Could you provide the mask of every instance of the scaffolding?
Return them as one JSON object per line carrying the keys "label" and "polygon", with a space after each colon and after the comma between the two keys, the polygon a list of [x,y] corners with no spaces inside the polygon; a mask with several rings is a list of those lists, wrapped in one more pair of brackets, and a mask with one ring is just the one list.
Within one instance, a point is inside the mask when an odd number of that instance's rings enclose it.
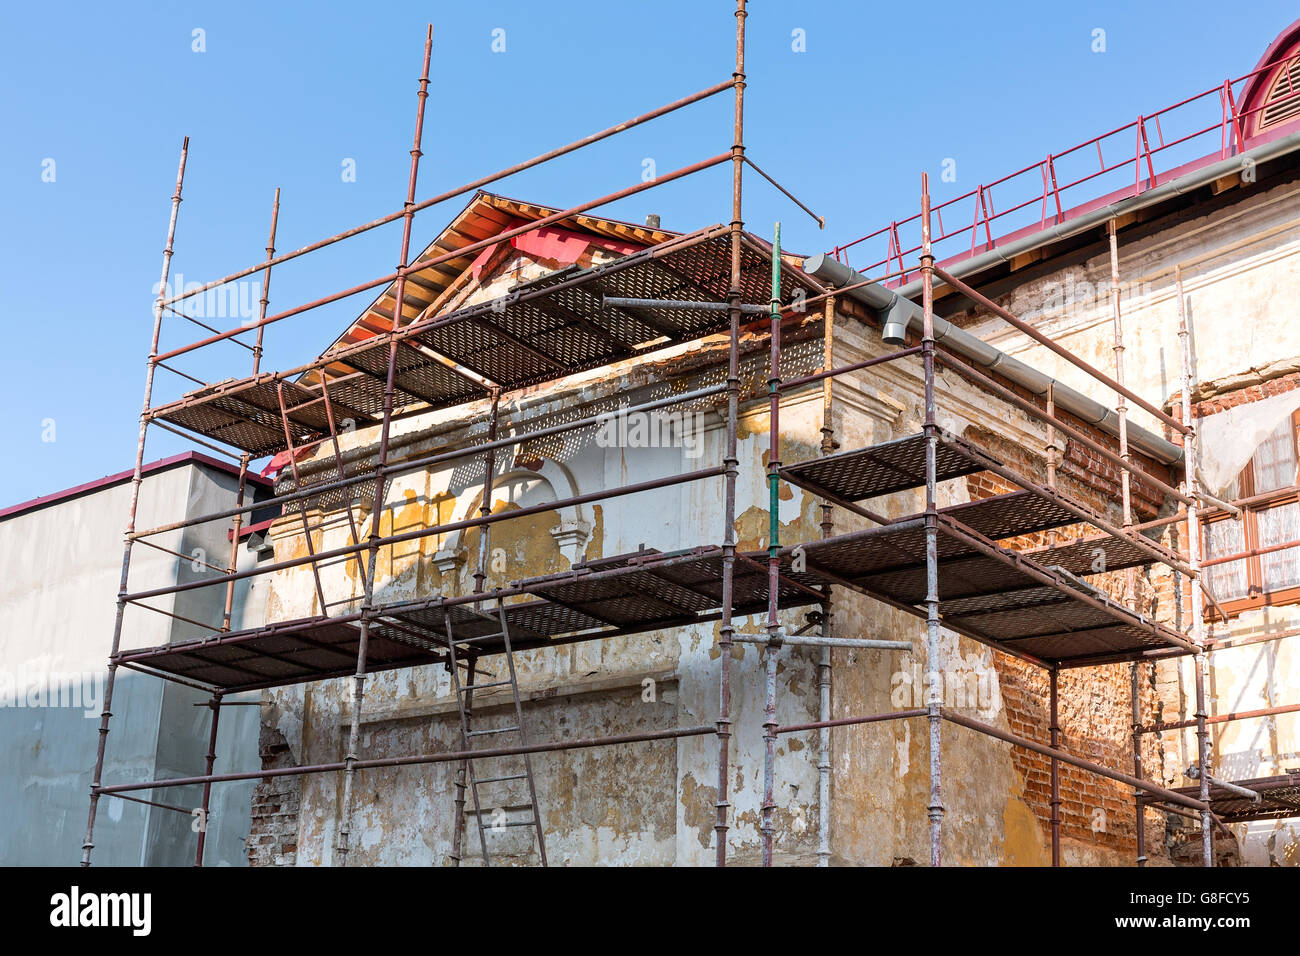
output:
{"label": "scaffolding", "polygon": [[[835,368],[832,344],[837,301],[865,285],[904,280],[913,267],[834,287],[782,259],[779,224],[770,246],[744,230],[741,181],[747,164],[822,225],[823,221],[746,156],[743,136],[746,0],[736,0],[735,70],[729,80],[430,199],[415,200],[432,51],[432,26],[426,36],[405,202],[399,211],[299,249],[277,254],[278,189],[264,258],[253,265],[193,289],[166,295],[189,146],[182,147],[156,302],[117,603],[82,862],[89,866],[100,800],[200,784],[205,819],[213,784],[311,774],[343,774],[336,849],[341,866],[351,852],[355,775],[370,768],[455,764],[453,864],[463,859],[466,804],[472,802],[482,860],[492,862],[479,788],[509,784],[524,788],[533,840],[545,866],[545,837],[530,757],[540,753],[712,735],[717,742],[716,864],[728,857],[732,645],[739,640],[765,649],[763,864],[773,862],[776,744],[782,735],[818,730],[819,865],[830,865],[830,729],[898,720],[925,720],[928,734],[930,863],[941,865],[944,804],[940,745],[945,723],[1013,744],[1050,759],[1052,863],[1061,864],[1059,764],[1067,764],[1134,788],[1140,864],[1144,807],[1197,815],[1207,866],[1223,785],[1211,777],[1204,686],[1205,632],[1197,528],[1201,492],[1190,467],[1178,483],[1164,481],[1129,448],[1126,400],[1155,416],[1183,439],[1187,461],[1195,461],[1196,430],[1189,422],[1190,351],[1184,347],[1181,421],[1123,386],[1121,316],[1115,299],[1116,376],[1099,372],[934,263],[928,179],[921,180],[922,322],[900,349]],[[493,514],[490,495],[499,451],[598,424],[597,414],[497,437],[502,395],[660,349],[723,333],[727,336],[726,381],[640,403],[630,413],[725,401],[726,443],[719,463],[693,470]],[[527,738],[514,657],[520,651],[718,621],[717,721],[650,732],[542,741]],[[925,620],[927,672],[943,671],[942,629],[958,633],[1046,672],[1050,689],[1049,746],[958,714],[932,690],[924,708],[831,718],[832,654],[836,648],[908,653],[912,643],[835,635],[833,591],[847,589]],[[734,101],[731,149],[672,172],[450,250],[411,256],[415,213],[729,90]],[[422,292],[432,269],[623,198],[729,162],[732,218],[590,267],[550,273],[489,301],[441,312]],[[650,548],[575,564],[571,570],[486,588],[490,533],[498,524],[555,509],[696,482],[722,483],[720,542],[666,553]],[[1117,396],[1118,444],[1114,447],[1057,414],[1051,390],[1039,401],[948,348],[935,334],[934,283],[959,291],[1080,368]],[[214,773],[218,718],[229,694],[351,676],[353,687],[344,760],[238,773]],[[210,695],[210,741],[203,775],[118,784],[102,780],[116,674],[120,667],[180,683]],[[458,750],[366,758],[360,736],[366,678],[384,670],[433,664],[449,670],[460,733]],[[235,507],[137,531],[136,511],[149,426],[156,426],[238,460],[241,478]],[[1199,785],[1191,792],[1164,788],[1143,777],[1140,744],[1143,728],[1138,699],[1138,665],[1173,655],[1194,655]],[[1057,681],[1061,670],[1124,661],[1133,663],[1133,775],[1086,760],[1061,748]],[[768,546],[745,553],[735,538],[742,327],[759,327],[768,319]],[[919,434],[836,452],[831,389],[836,378],[889,363],[921,369],[925,418]],[[399,266],[384,276],[276,313],[268,312],[272,267],[400,219]],[[936,379],[940,368],[1047,426],[1044,479],[1039,481],[940,425]],[[480,532],[474,592],[383,602],[375,588],[380,548],[470,528]],[[261,370],[265,327],[376,288],[391,328],[283,372]],[[386,488],[394,477],[454,462],[478,463],[484,490],[478,516],[381,535]],[[233,525],[229,566],[200,580],[132,592],[128,580],[133,546],[163,532],[228,518]],[[226,588],[222,622],[203,637],[151,648],[123,648],[124,618],[129,606],[166,614],[148,600],[213,585]],[[1190,633],[1154,621],[1089,583],[1096,548],[1105,550],[1107,572],[1162,564],[1190,582]],[[184,300],[254,274],[263,280],[257,321],[163,352],[158,348],[165,315],[186,319]],[[232,631],[236,582],[294,568],[310,571],[320,613]],[[405,417],[475,403],[487,439],[449,451],[390,460],[392,425]],[[250,375],[201,386],[175,401],[153,405],[154,373],[184,355],[228,340],[252,352]],[[1123,521],[1116,524],[1058,484],[1059,434],[1084,446],[1120,471]],[[776,721],[777,652],[786,645],[818,648],[819,720],[785,727]],[[235,566],[244,515],[276,505],[300,523],[308,553],[243,570]],[[815,386],[823,393],[822,455],[805,461],[781,460],[781,397]],[[823,310],[822,370],[782,380],[784,328],[815,305]],[[1170,521],[1134,524],[1131,499],[1138,489],[1180,502],[1189,533],[1185,556],[1143,534]],[[782,543],[777,508],[782,482],[820,498],[820,538]],[[243,500],[250,462],[283,454],[293,489],[253,503]],[[940,483],[987,471],[1016,490],[960,505],[939,507]],[[342,503],[353,544],[315,550],[308,511],[323,502]],[[368,468],[345,462],[338,435],[343,421],[378,429],[377,452]],[[474,693],[508,687],[515,724],[496,728],[475,721]],[[357,569],[364,597],[328,602],[320,570],[340,561]],[[924,511],[890,520],[861,502],[910,489],[924,489]],[[334,477],[304,481],[295,459],[307,449],[332,457]],[[1085,525],[1088,534],[1028,550],[1008,541]],[[806,608],[808,625],[787,634],[779,612]],[[867,521],[869,527],[836,533],[835,508]],[[739,633],[734,620],[766,614],[764,634]],[[363,495],[372,502],[366,537],[352,506]],[[517,760],[483,776],[476,763]],[[203,864],[205,832],[199,829],[194,864]],[[1295,781],[1269,790],[1293,800]]]}

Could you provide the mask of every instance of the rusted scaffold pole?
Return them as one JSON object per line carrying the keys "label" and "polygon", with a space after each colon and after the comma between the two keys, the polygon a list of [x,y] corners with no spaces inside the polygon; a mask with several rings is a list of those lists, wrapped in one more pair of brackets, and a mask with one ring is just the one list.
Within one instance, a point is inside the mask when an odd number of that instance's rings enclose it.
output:
{"label": "rusted scaffold pole", "polygon": [[741,314],[741,248],[743,228],[742,186],[744,162],[743,125],[746,0],[736,0],[736,25],[735,69],[733,75],[734,102],[732,160],[732,217],[730,225],[730,278],[728,295],[729,334],[727,393],[727,430],[724,460],[724,491],[721,619],[718,643],[720,655],[719,710],[717,723],[718,761],[715,832],[715,862],[720,868],[726,865],[729,800],[728,764],[731,733],[730,699],[731,657],[733,642],[734,567],[736,558],[735,519],[737,472],[738,411],[740,386],[739,363],[739,330]]}
{"label": "rusted scaffold pole", "polygon": [[[1142,732],[1140,700],[1140,664],[1136,661],[1131,664],[1130,673],[1130,690],[1133,758],[1134,776],[1141,779],[1143,775],[1141,758]],[[1135,824],[1136,865],[1143,868],[1147,861],[1145,850],[1145,805],[1142,791],[1135,791],[1134,797],[1136,817]]]}
{"label": "rusted scaffold pole", "polygon": [[764,795],[762,807],[763,866],[768,867],[772,865],[775,757],[777,733],[776,706],[778,657],[781,645],[780,625],[778,616],[780,589],[779,494],[780,473],[780,360],[781,338],[780,283],[780,222],[775,223],[771,261],[769,413],[768,512],[768,601],[764,727]]}
{"label": "rusted scaffold pole", "polygon": [[[213,694],[208,705],[210,712],[210,730],[208,750],[205,759],[205,776],[212,776],[214,771],[219,722],[219,715],[221,710],[223,694],[219,691]],[[209,820],[209,814],[212,783],[208,781],[203,784],[201,803],[199,810],[198,829],[194,866],[202,867]]]}
{"label": "rusted scaffold pole", "polygon": [[[495,443],[498,439],[500,388],[495,386],[492,388],[488,435],[488,447],[484,455],[484,477],[480,507],[480,517],[486,517],[491,515],[493,487],[496,458]],[[474,576],[476,592],[484,592],[490,558],[490,525],[483,525],[480,529],[480,536],[477,560],[477,570]],[[476,609],[481,609],[481,602],[475,605]]]}
{"label": "rusted scaffold pole", "polygon": [[[493,386],[488,431],[488,447],[483,456],[484,475],[479,513],[481,518],[491,515],[491,503],[496,462],[496,442],[498,437],[500,388]],[[464,814],[467,784],[471,762],[467,757],[457,765],[454,787],[451,860],[454,867],[461,864],[464,835]],[[474,575],[476,593],[484,593],[490,557],[490,525],[481,525],[476,571]],[[471,652],[465,657],[467,674],[464,690],[464,711],[467,718],[472,714],[478,655]],[[475,610],[482,610],[482,601],[475,601]],[[488,859],[487,849],[485,844],[482,848],[484,860]],[[456,664],[454,657],[449,660],[449,668],[454,668]],[[480,828],[480,841],[485,838]],[[455,693],[455,679],[453,679],[453,693]],[[463,730],[468,733],[469,727],[465,726]],[[449,643],[449,647],[454,648],[454,643]]]}
{"label": "rusted scaffold pole", "polygon": [[[1052,867],[1061,866],[1061,851],[1060,847],[1061,825],[1060,765],[1057,758],[1051,756],[1049,760],[1050,814],[1049,819]],[[1054,382],[1050,382],[1047,388],[1045,402],[1047,417],[1045,455],[1047,488],[1056,492],[1057,456],[1056,434],[1052,421],[1055,417]],[[1059,710],[1059,667],[1052,665],[1049,669],[1049,741],[1053,750],[1059,749],[1060,741]],[[1049,544],[1054,547],[1056,543],[1056,531],[1049,531]]]}
{"label": "rusted scaffold pole", "polygon": [[1211,815],[1209,810],[1210,772],[1209,737],[1206,721],[1204,603],[1200,567],[1200,534],[1199,509],[1196,500],[1198,491],[1199,437],[1193,422],[1191,393],[1194,377],[1192,354],[1180,264],[1175,269],[1175,281],[1178,300],[1179,329],[1182,363],[1182,421],[1189,429],[1185,436],[1184,469],[1188,495],[1193,501],[1186,506],[1188,530],[1187,546],[1190,592],[1192,639],[1198,650],[1193,659],[1196,711],[1197,761],[1200,789],[1200,802],[1207,807],[1201,811],[1201,830],[1203,866],[1213,867],[1213,856]]}
{"label": "rusted scaffold pole", "polygon": [[928,691],[927,696],[930,783],[928,807],[931,866],[942,866],[942,821],[944,813],[941,783],[941,707],[943,700],[943,670],[941,666],[940,624],[938,578],[937,448],[938,438],[935,395],[935,352],[933,300],[933,276],[934,260],[931,244],[931,213],[928,174],[923,172],[921,204],[922,246],[920,264],[922,276],[923,310],[922,356],[923,360],[926,452],[926,504],[924,520],[926,533],[926,606]]}
{"label": "rusted scaffold pole", "polygon": [[[360,723],[367,663],[366,654],[370,626],[375,614],[374,601],[381,521],[385,488],[383,467],[386,463],[395,391],[395,373],[398,343],[394,337],[390,343],[379,450],[377,455],[364,598],[359,633],[357,664],[341,804],[338,849],[341,865],[346,866],[351,826],[351,802],[360,738]],[[397,331],[402,323],[406,275],[414,214],[415,197],[421,149],[423,123],[428,91],[432,44],[432,23],[427,29],[422,71],[419,83],[417,113],[411,157],[398,268],[394,291],[393,332]]]}
{"label": "rusted scaffold pole", "polygon": [[[1052,867],[1061,867],[1061,819],[1060,812],[1062,803],[1060,788],[1059,760],[1053,756],[1049,759],[1050,775],[1050,826]],[[1050,747],[1054,750],[1060,750],[1059,701],[1059,668],[1053,666],[1049,671],[1049,735]]]}
{"label": "rusted scaffold pole", "polygon": [[93,837],[109,726],[117,666],[115,659],[120,647],[123,626],[134,531],[140,493],[148,420],[165,301],[188,152],[188,136],[183,141],[164,251],[159,285],[154,305],[154,318],[150,351],[146,365],[146,375],[127,522],[124,534],[124,544],[118,598],[101,715],[95,765],[93,771],[86,833],[83,841],[81,865],[88,868],[93,847]]}
{"label": "rusted scaffold pole", "polygon": [[[818,729],[819,741],[818,766],[819,777],[818,824],[818,867],[828,867],[830,863],[831,787],[831,727],[825,726]],[[818,668],[819,722],[825,723],[831,720],[833,649],[825,645],[820,651]],[[834,430],[832,396],[832,377],[828,376],[821,381],[823,413],[821,455],[830,455],[834,450]],[[823,366],[828,371],[834,368],[833,359],[835,296],[831,295],[825,300],[823,326]],[[821,538],[827,540],[833,533],[833,505],[824,498],[821,503]],[[821,636],[828,639],[832,636],[831,617],[832,605],[828,586],[827,598],[821,605]]]}
{"label": "rusted scaffold pole", "polygon": [[[266,264],[263,271],[261,294],[259,300],[258,326],[252,351],[252,375],[258,375],[263,348],[264,324],[269,304],[269,287],[271,275],[271,262],[274,258],[280,201],[280,190],[277,186],[274,195],[269,235],[266,249]],[[204,784],[199,812],[199,827],[194,866],[202,867],[210,812],[211,782]],[[212,776],[215,767],[218,724],[222,696],[219,692],[214,694],[209,705],[211,716],[209,749],[205,759],[205,775]],[[237,573],[243,511],[239,510],[232,517],[228,573]],[[241,509],[245,503],[250,455],[246,452],[241,454],[235,508]],[[226,585],[221,630],[226,633],[231,629],[236,581],[232,579]],[[283,412],[283,399],[281,395],[280,402]],[[300,487],[296,480],[295,491]]]}
{"label": "rusted scaffold pole", "polygon": [[[1114,380],[1122,386],[1125,381],[1121,294],[1116,219],[1112,217],[1107,226],[1111,284],[1110,289],[1113,332]],[[1117,391],[1118,440],[1120,457],[1131,466],[1132,461],[1129,449],[1127,429],[1127,406],[1123,391]],[[1137,790],[1134,795],[1135,821],[1135,836],[1138,866],[1145,865],[1145,827],[1143,794]],[[1133,524],[1131,470],[1123,467],[1120,471],[1122,515],[1122,526],[1126,532],[1131,531]],[[1130,665],[1131,719],[1134,726],[1140,725],[1139,662],[1133,661]],[[1137,578],[1135,567],[1125,570],[1125,602],[1131,607],[1135,605]],[[1132,733],[1134,775],[1139,779],[1143,777],[1139,735]]]}

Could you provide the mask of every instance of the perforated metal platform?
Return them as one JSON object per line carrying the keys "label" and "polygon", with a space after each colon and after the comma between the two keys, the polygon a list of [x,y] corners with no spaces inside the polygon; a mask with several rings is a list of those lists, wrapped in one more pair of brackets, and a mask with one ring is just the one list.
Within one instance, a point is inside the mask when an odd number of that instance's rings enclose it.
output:
{"label": "perforated metal platform", "polygon": [[[1277,776],[1236,781],[1231,782],[1259,793],[1262,799],[1257,803],[1244,796],[1212,784],[1210,788],[1210,804],[1212,811],[1226,823],[1300,817],[1300,770]],[[1201,795],[1199,785],[1172,789],[1177,792],[1196,799]]]}
{"label": "perforated metal platform", "polygon": [[[780,469],[782,476],[790,482],[816,491],[824,490],[841,499],[856,501],[925,486],[926,437],[918,434],[785,466]],[[981,459],[993,460],[987,454],[957,438],[949,438],[937,444],[936,465],[937,481],[945,481],[984,470]]]}
{"label": "perforated metal platform", "polygon": [[[645,551],[603,559],[560,574],[523,581],[503,609],[513,649],[518,650],[715,621],[721,605],[722,551],[713,547],[673,554]],[[232,692],[345,676],[355,673],[360,624],[318,617],[118,654],[118,664],[196,681]],[[381,607],[371,628],[367,650],[369,671],[443,662],[449,629],[459,654],[493,654],[504,650],[493,594],[484,593],[481,610],[462,598],[400,602]],[[767,607],[767,568],[756,560],[760,556],[738,556],[734,576],[735,616],[760,612]],[[800,574],[804,587],[787,577],[780,582],[780,606],[792,607],[817,603],[821,596],[806,589],[823,581]]]}
{"label": "perforated metal platform", "polygon": [[[563,269],[513,289],[508,295],[415,323],[400,331],[340,349],[324,357],[335,359],[327,386],[337,422],[347,417],[362,425],[381,417],[391,341],[398,340],[395,408],[444,408],[489,396],[479,376],[507,391],[552,380],[724,330],[729,326],[728,312],[695,308],[637,308],[605,306],[604,296],[718,303],[727,301],[730,270],[730,232],[720,225],[688,240],[674,240],[586,269]],[[150,416],[261,457],[286,449],[275,391],[276,376],[270,374],[201,389],[150,411]],[[740,293],[745,304],[766,305],[771,297],[770,249],[746,234],[742,242]],[[329,432],[319,386],[285,382],[287,404],[310,404],[299,414],[289,414],[295,446]],[[816,295],[821,287],[789,265],[782,270],[781,301],[791,301],[797,290]]]}
{"label": "perforated metal platform", "polygon": [[[937,545],[940,610],[945,626],[979,640],[1053,662],[1076,662],[1093,657],[1139,655],[1150,648],[1177,646],[1179,634],[1128,609],[1088,583],[1083,576],[1151,563],[1151,554],[1126,537],[1095,536],[1029,552],[1019,552],[997,545],[998,541],[1079,522],[1059,497],[1023,491],[939,510]],[[924,516],[914,516],[889,524],[800,545],[809,575],[825,577],[896,605],[919,609],[927,597]],[[794,567],[793,547],[783,550],[783,571]]]}

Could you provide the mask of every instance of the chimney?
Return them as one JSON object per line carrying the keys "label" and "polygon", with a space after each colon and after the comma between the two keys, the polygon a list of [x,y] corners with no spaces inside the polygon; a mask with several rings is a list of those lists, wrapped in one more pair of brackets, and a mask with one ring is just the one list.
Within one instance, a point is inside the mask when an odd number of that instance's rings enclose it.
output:
{"label": "chimney", "polygon": [[660,215],[652,213],[646,216],[645,225],[648,228],[656,230],[660,229]]}

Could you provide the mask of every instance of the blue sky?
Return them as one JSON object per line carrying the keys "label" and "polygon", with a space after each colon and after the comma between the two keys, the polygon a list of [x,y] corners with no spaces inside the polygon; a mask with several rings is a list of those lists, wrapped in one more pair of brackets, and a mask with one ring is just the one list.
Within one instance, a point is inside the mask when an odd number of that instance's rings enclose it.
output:
{"label": "blue sky", "polygon": [[[274,187],[283,189],[278,248],[287,250],[398,209],[404,196],[425,23],[434,21],[435,46],[418,197],[429,196],[727,78],[732,68],[734,21],[730,1],[291,3],[6,5],[0,21],[0,317],[5,333],[0,378],[8,466],[0,474],[0,507],[131,467],[151,322],[150,310],[182,136],[192,138],[173,269],[188,282],[211,280],[262,258]],[[935,183],[938,199],[971,188],[1248,70],[1295,14],[1280,5],[1255,5],[1248,16],[1225,17],[1220,3],[1180,2],[1067,4],[936,2],[926,7],[839,2],[750,4],[746,136],[750,156],[828,219],[824,232],[756,177],[746,179],[746,223],[765,236],[780,218],[786,248],[806,254],[829,249],[915,211],[922,169],[938,180],[945,159],[955,160],[956,183]],[[503,194],[563,207],[639,182],[646,158],[662,173],[729,148],[731,99],[721,96],[492,187]],[[386,274],[395,265],[401,233],[393,225],[276,270],[271,287],[272,312]],[[728,171],[720,169],[642,193],[604,211],[632,221],[657,212],[666,228],[685,230],[729,219]],[[264,369],[287,367],[315,356],[370,300],[365,295],[269,328]],[[206,380],[246,375],[249,353],[227,344],[177,362]],[[456,213],[462,199],[417,216],[415,243],[424,244]],[[185,449],[184,441],[154,429],[145,456],[153,460]],[[205,334],[174,318],[164,335],[164,349]],[[192,385],[160,371],[155,402],[177,397]],[[344,160],[355,161],[355,182],[342,179]],[[1105,30],[1105,52],[1093,52],[1096,29]],[[804,31],[805,51],[792,50],[794,30]],[[492,50],[497,29],[504,30],[505,51]]]}

